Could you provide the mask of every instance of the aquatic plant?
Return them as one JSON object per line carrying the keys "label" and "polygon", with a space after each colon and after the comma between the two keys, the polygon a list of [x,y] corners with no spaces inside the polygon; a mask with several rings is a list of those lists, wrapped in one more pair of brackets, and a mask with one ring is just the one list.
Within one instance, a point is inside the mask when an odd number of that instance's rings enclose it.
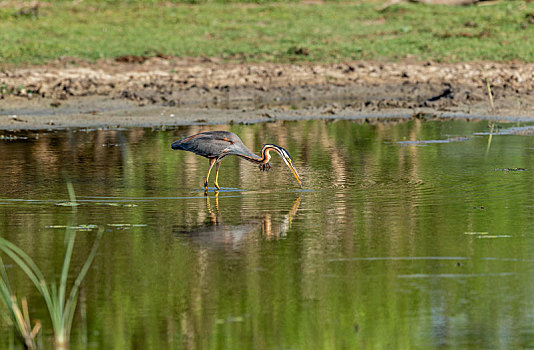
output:
{"label": "aquatic plant", "polygon": [[21,305],[19,307],[19,302],[11,288],[3,260],[0,257],[0,299],[4,304],[7,309],[8,321],[14,325],[22,338],[27,349],[31,350],[36,348],[35,338],[41,328],[41,323],[37,321],[32,329],[28,309],[27,299],[23,297],[20,301]]}
{"label": "aquatic plant", "polygon": [[492,90],[491,92],[491,87],[488,79],[486,78],[485,80],[487,88],[488,95],[491,109],[492,112],[496,111],[495,110],[493,95]]}
{"label": "aquatic plant", "polygon": [[[27,276],[33,283],[44,300],[49,313],[54,333],[54,343],[56,349],[68,349],[69,340],[73,319],[77,304],[80,286],[90,267],[95,257],[99,242],[105,230],[101,227],[98,231],[96,238],[86,260],[67,295],[67,282],[76,235],[75,225],[71,223],[67,227],[65,235],[66,248],[61,272],[59,286],[56,281],[48,282],[34,261],[21,248],[0,236],[0,250],[10,257],[15,263]],[[8,309],[12,320],[28,348],[32,348],[36,345],[33,340],[40,327],[31,328],[26,303],[23,298],[21,311],[16,298],[11,290],[3,262],[0,261],[1,280],[0,285],[1,298]],[[72,184],[68,183],[69,194],[72,203],[76,201]],[[77,212],[75,207],[73,207],[73,213]]]}

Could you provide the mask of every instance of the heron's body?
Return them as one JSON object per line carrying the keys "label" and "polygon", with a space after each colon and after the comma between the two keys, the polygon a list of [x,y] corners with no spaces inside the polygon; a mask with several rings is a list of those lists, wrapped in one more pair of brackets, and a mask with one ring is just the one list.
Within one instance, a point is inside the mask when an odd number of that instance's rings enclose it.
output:
{"label": "heron's body", "polygon": [[224,157],[231,155],[235,155],[257,164],[267,164],[271,157],[268,151],[276,151],[290,168],[300,185],[301,181],[293,165],[290,157],[286,150],[278,146],[270,144],[264,145],[261,151],[261,156],[256,155],[246,147],[238,136],[232,132],[222,131],[209,131],[190,136],[172,143],[171,146],[173,150],[182,150],[189,151],[209,159],[210,165],[204,186],[207,192],[207,185],[210,172],[214,164],[217,164],[216,171],[215,185],[219,190],[218,179],[218,175],[220,163]]}

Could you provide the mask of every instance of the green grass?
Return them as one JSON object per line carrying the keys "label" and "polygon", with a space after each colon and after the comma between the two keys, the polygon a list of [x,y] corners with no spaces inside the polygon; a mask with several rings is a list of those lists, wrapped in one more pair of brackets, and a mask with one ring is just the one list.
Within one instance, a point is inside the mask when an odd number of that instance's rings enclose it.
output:
{"label": "green grass", "polygon": [[291,2],[259,4],[233,4],[207,3],[195,5],[169,2],[112,2],[84,1],[77,4],[66,2],[46,2],[39,8],[38,15],[20,13],[20,9],[6,6],[0,8],[0,62],[4,64],[39,64],[64,56],[93,60],[128,55],[153,55],[159,53],[183,57],[219,57],[231,61],[290,62],[301,61],[332,62],[364,59],[386,61],[399,60],[412,56],[419,60],[433,60],[447,62],[482,60],[533,62],[534,58],[534,25],[528,19],[534,12],[534,4],[521,1],[505,2],[487,6],[435,6],[419,4],[399,4],[380,11],[380,3],[344,3],[330,2],[312,5]]}

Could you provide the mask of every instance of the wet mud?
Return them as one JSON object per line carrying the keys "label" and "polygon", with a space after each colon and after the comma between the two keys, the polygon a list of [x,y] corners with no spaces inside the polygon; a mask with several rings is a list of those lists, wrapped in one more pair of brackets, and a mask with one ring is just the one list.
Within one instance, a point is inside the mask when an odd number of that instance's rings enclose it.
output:
{"label": "wet mud", "polygon": [[151,126],[240,122],[246,123],[279,119],[295,119],[321,117],[361,118],[451,117],[455,116],[493,118],[501,120],[530,120],[534,115],[534,64],[480,62],[452,64],[400,62],[396,63],[354,62],[335,64],[282,64],[226,63],[211,59],[179,59],[167,57],[143,58],[92,63],[66,58],[45,66],[24,68],[4,68],[0,73],[0,129],[25,129],[83,127]]}

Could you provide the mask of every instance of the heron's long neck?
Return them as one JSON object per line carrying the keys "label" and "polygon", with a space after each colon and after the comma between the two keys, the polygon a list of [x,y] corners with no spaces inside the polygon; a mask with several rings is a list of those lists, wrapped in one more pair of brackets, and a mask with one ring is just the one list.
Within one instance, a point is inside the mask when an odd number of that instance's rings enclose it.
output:
{"label": "heron's long neck", "polygon": [[276,151],[276,149],[269,145],[267,145],[262,148],[260,157],[243,157],[246,159],[251,162],[259,164],[263,164],[268,163],[271,158],[269,151],[274,150],[272,151]]}

